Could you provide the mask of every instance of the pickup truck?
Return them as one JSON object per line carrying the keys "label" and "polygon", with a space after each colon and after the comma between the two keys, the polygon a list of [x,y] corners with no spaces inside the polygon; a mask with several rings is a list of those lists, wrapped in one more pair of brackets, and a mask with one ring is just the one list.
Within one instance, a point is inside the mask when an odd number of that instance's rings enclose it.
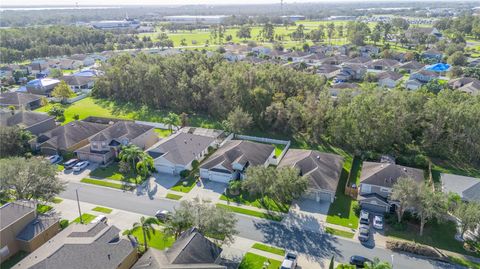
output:
{"label": "pickup truck", "polygon": [[280,269],[292,269],[296,268],[297,264],[297,255],[292,253],[287,253],[281,265]]}

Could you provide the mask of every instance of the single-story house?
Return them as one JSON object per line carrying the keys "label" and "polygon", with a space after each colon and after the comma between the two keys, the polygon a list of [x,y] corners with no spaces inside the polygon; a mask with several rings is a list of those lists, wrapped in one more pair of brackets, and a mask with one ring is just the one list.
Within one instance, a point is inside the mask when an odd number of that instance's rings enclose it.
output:
{"label": "single-story house", "polygon": [[348,56],[344,55],[333,55],[335,56],[328,57],[321,60],[322,64],[337,65],[339,65],[343,63],[344,62],[348,61],[350,59]]}
{"label": "single-story house", "polygon": [[66,82],[74,92],[81,91],[79,90],[85,89],[89,89],[93,88],[95,80],[94,77],[85,76],[67,75],[69,76],[64,76],[60,79]]}
{"label": "single-story house", "polygon": [[34,94],[44,95],[49,96],[50,94],[53,90],[60,82],[61,81],[57,79],[47,78],[44,78],[40,79],[36,79],[29,81],[26,85],[27,92]]}
{"label": "single-story house", "polygon": [[266,167],[271,164],[276,162],[275,157],[275,147],[272,145],[243,140],[232,140],[228,141],[203,163],[200,166],[200,177],[203,179],[207,179],[218,182],[227,183],[231,180],[238,179],[242,179],[246,170],[251,166],[258,166],[262,165]]}
{"label": "single-story house", "polygon": [[340,73],[341,68],[337,66],[333,65],[326,64],[322,64],[316,68],[316,72],[317,74],[325,76],[328,79],[330,79],[336,76]]}
{"label": "single-story house", "polygon": [[394,71],[395,68],[400,65],[400,62],[396,60],[390,59],[376,59],[378,60],[373,60],[370,62],[366,64],[368,68],[372,70],[383,71]]}
{"label": "single-story house", "polygon": [[32,110],[37,108],[41,106],[43,96],[39,95],[26,93],[16,92],[4,92],[0,94],[0,107],[8,107],[12,106],[16,109],[21,109]]}
{"label": "single-story house", "polygon": [[456,89],[460,91],[474,95],[476,95],[480,94],[480,80],[479,80],[475,78],[465,77],[461,77],[463,78],[454,79],[449,81],[448,84],[451,88]]}
{"label": "single-story house", "polygon": [[359,51],[360,55],[365,57],[372,56],[376,55],[380,53],[380,48],[372,45],[367,45],[359,47]]}
{"label": "single-story house", "polygon": [[435,72],[427,70],[420,70],[420,71],[413,73],[410,75],[410,79],[415,79],[423,83],[427,83],[432,80],[439,78],[439,74]]}
{"label": "single-story house", "polygon": [[386,72],[378,73],[377,75],[378,81],[378,85],[383,87],[390,88],[395,88],[403,78],[403,75],[392,71],[384,71]]}
{"label": "single-story house", "polygon": [[90,66],[95,64],[95,59],[92,57],[85,54],[76,54],[72,55],[68,58],[77,61],[81,61],[83,66]]}
{"label": "single-story house", "polygon": [[84,62],[71,59],[61,59],[58,63],[58,67],[61,69],[68,70],[72,70],[80,68],[83,64],[83,63]]}
{"label": "single-story house", "polygon": [[405,83],[405,88],[409,90],[416,90],[420,88],[424,83],[423,83],[416,79],[408,79]]}
{"label": "single-story house", "polygon": [[387,162],[366,162],[363,162],[360,180],[358,201],[361,207],[366,210],[381,213],[390,212],[395,206],[395,201],[390,200],[390,196],[393,187],[400,178],[407,177],[411,178],[420,185],[424,180],[424,171],[420,169],[403,166]]}
{"label": "single-story house", "polygon": [[414,60],[402,64],[396,68],[398,72],[399,71],[403,71],[402,70],[409,74],[410,74],[419,70],[425,67],[425,64],[419,62]]}
{"label": "single-story house", "polygon": [[44,155],[50,155],[68,152],[72,152],[89,144],[89,138],[108,127],[110,125],[79,121],[74,121],[62,126],[59,126],[52,130],[38,135],[37,140],[37,147]]}
{"label": "single-story house", "polygon": [[443,53],[437,50],[431,49],[430,50],[424,51],[421,55],[423,58],[435,60],[437,61],[441,61],[442,57],[443,57]]}
{"label": "single-story house", "polygon": [[365,76],[367,69],[366,65],[360,64],[355,64],[351,63],[353,64],[343,64],[341,65],[341,69],[339,73],[336,77],[337,80],[345,82],[348,81],[357,80],[361,80]]}
{"label": "single-story house", "polygon": [[480,178],[476,178],[464,176],[449,174],[441,173],[441,179],[442,191],[445,193],[454,193],[459,195],[463,201],[468,202],[480,202]]}
{"label": "single-story house", "polygon": [[59,218],[53,216],[39,215],[36,210],[36,205],[32,202],[27,202],[15,201],[17,202],[6,203],[0,207],[0,257],[0,263],[2,263],[10,257],[21,251],[31,253],[48,241],[60,231]]}
{"label": "single-story house", "polygon": [[57,127],[54,117],[43,113],[22,110],[18,111],[4,111],[3,109],[0,113],[0,126],[17,126],[24,129],[28,131],[34,135],[38,135],[42,133],[47,132]]}
{"label": "single-story house", "polygon": [[186,132],[177,132],[177,133],[161,141],[150,148],[147,152],[154,160],[154,166],[158,172],[176,175],[185,170],[192,170],[192,163],[194,160],[201,161],[208,153],[209,147],[215,147],[216,143],[215,138],[208,136],[194,134]]}
{"label": "single-story house", "polygon": [[134,265],[131,269],[185,269],[189,268],[220,269],[225,269],[228,267],[222,264],[221,254],[222,249],[205,237],[195,228],[191,228],[180,235],[176,242],[171,247],[166,250],[162,251],[149,248]]}
{"label": "single-story house", "polygon": [[314,200],[318,202],[323,201],[333,202],[335,198],[335,194],[343,167],[343,157],[338,155],[311,150],[289,149],[280,162],[277,168],[286,167],[293,167],[298,169],[301,176],[305,176],[309,178],[308,188],[305,197]]}
{"label": "single-story house", "polygon": [[154,132],[154,127],[146,125],[134,123],[133,121],[118,121],[87,139],[90,143],[74,151],[79,160],[87,160],[91,162],[105,164],[109,163],[117,157],[122,146],[130,144],[136,145],[143,150],[150,147],[158,141],[158,135]]}
{"label": "single-story house", "polygon": [[98,223],[84,224],[72,223],[54,237],[23,259],[12,268],[18,269],[29,268],[93,268],[116,269],[127,269],[131,268],[138,258],[137,251],[133,242],[130,240],[119,237],[120,229],[114,226],[110,226],[103,222],[96,222]]}

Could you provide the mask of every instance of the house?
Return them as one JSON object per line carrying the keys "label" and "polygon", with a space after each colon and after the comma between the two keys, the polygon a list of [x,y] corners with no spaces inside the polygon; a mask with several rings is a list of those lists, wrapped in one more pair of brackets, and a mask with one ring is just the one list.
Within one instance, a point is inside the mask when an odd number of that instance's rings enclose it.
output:
{"label": "house", "polygon": [[81,66],[82,68],[83,62],[81,61],[79,61],[71,59],[60,59],[58,63],[58,68],[65,70],[72,70],[79,69]]}
{"label": "house", "polygon": [[177,175],[184,170],[192,170],[192,163],[194,160],[201,161],[208,153],[210,147],[216,147],[216,139],[210,136],[199,135],[186,132],[177,132],[177,133],[161,141],[157,144],[150,148],[147,152],[154,160],[154,166],[158,172]]}
{"label": "house", "polygon": [[377,47],[372,45],[367,45],[359,47],[359,50],[360,56],[365,57],[369,57],[377,55],[380,53],[380,48]]}
{"label": "house", "polygon": [[228,141],[203,163],[200,166],[200,177],[203,179],[207,179],[218,182],[227,183],[231,180],[238,179],[242,179],[249,166],[267,166],[273,163],[276,163],[275,154],[275,147],[272,145],[243,140],[231,140]]}
{"label": "house", "polygon": [[53,117],[43,113],[34,112],[30,111],[21,110],[19,111],[0,111],[0,126],[17,126],[23,129],[28,131],[34,135],[38,135],[45,132],[52,130],[56,127],[55,117]]}
{"label": "house", "polygon": [[85,54],[75,54],[73,55],[72,55],[68,58],[70,59],[81,62],[83,66],[90,66],[95,64],[95,59],[92,57]]}
{"label": "house", "polygon": [[230,62],[235,62],[243,60],[246,56],[242,54],[238,54],[230,52],[225,52],[223,55],[224,58]]}
{"label": "house", "polygon": [[31,110],[38,108],[42,105],[42,100],[43,96],[33,94],[17,92],[4,92],[0,94],[0,107],[8,107],[12,106],[16,109],[20,109]]}
{"label": "house", "polygon": [[267,47],[262,46],[259,46],[251,48],[251,51],[257,55],[268,55],[273,57],[275,56],[271,55],[272,49]]}
{"label": "house", "polygon": [[480,81],[476,80],[475,80],[457,89],[459,91],[460,91],[473,95],[479,95],[480,93]]}
{"label": "house", "polygon": [[468,202],[480,202],[480,179],[471,177],[449,174],[441,173],[441,179],[442,191],[445,193],[454,193],[459,195],[463,201]]}
{"label": "house", "polygon": [[301,176],[305,176],[309,178],[308,187],[305,197],[309,199],[316,200],[317,202],[324,201],[333,202],[335,198],[335,194],[339,180],[343,167],[343,157],[335,154],[324,153],[313,150],[289,149],[282,159],[278,166],[279,168],[284,167],[293,167],[298,169]]}
{"label": "house", "polygon": [[[334,83],[329,89],[329,91],[332,97],[337,97],[340,93],[341,92],[348,89],[358,89],[360,88],[359,84],[355,83]],[[353,93],[356,95],[359,92],[357,91]]]}
{"label": "house", "polygon": [[321,60],[321,63],[324,64],[335,65],[339,65],[346,61],[348,61],[350,58],[348,56],[344,55],[333,55],[335,56],[328,57]]}
{"label": "house", "polygon": [[429,59],[437,61],[441,61],[443,56],[443,53],[437,50],[432,49],[424,51],[421,55],[423,57],[421,58]]}
{"label": "house", "polygon": [[44,61],[35,61],[37,62],[33,62],[27,67],[29,71],[29,73],[33,75],[38,78],[43,78],[49,75],[50,71],[49,69],[48,62]]}
{"label": "house", "polygon": [[318,63],[323,59],[327,57],[323,54],[319,53],[314,53],[307,56],[302,59],[305,61],[305,62],[313,64]]}
{"label": "house", "polygon": [[422,83],[427,83],[431,81],[432,80],[439,78],[439,74],[435,72],[426,70],[421,70],[417,72],[411,74],[409,79],[414,79],[419,81]]}
{"label": "house", "polygon": [[405,83],[405,88],[409,90],[416,90],[420,88],[424,83],[423,83],[416,79],[413,79],[409,78]]}
{"label": "house", "polygon": [[425,64],[413,60],[406,63],[402,64],[396,68],[397,70],[395,71],[403,71],[409,74],[410,74],[419,70],[425,67]]}
{"label": "house", "polygon": [[34,251],[49,240],[59,232],[60,228],[59,223],[59,219],[55,217],[37,214],[35,203],[15,201],[17,202],[6,203],[0,207],[0,264],[20,251],[29,252]]}
{"label": "house", "polygon": [[244,45],[233,44],[229,44],[224,47],[226,52],[229,52],[235,54],[245,54],[249,51],[249,47]]}
{"label": "house", "polygon": [[345,82],[349,81],[362,80],[366,73],[367,69],[366,65],[360,64],[355,64],[351,63],[353,64],[343,64],[341,65],[341,69],[339,73],[336,77],[337,82],[338,81]]}
{"label": "house", "polygon": [[60,79],[66,82],[74,92],[77,92],[84,89],[89,89],[93,88],[95,80],[94,77],[89,76],[85,76],[67,75],[69,76],[64,76]]}
{"label": "house", "polygon": [[395,208],[395,201],[390,200],[390,196],[393,187],[400,178],[408,177],[413,179],[416,183],[421,184],[424,180],[424,170],[399,165],[389,162],[369,162],[363,162],[359,188],[360,188],[358,201],[363,210],[381,213],[388,212],[393,208]]}
{"label": "house", "polygon": [[440,39],[443,35],[434,27],[410,27],[405,33],[406,37],[411,41],[416,44],[420,42],[419,41],[423,39],[424,40],[430,36],[432,36],[436,38],[436,39]]}
{"label": "house", "polygon": [[36,79],[29,81],[26,85],[27,92],[30,93],[34,94],[50,96],[50,95],[53,90],[60,82],[61,81],[57,79],[47,78],[44,78],[40,79]]}
{"label": "house", "polygon": [[305,58],[311,55],[311,53],[309,53],[301,51],[293,51],[291,52],[286,54],[281,57],[285,59],[286,60],[290,60],[294,62],[298,62],[303,60]]}
{"label": "house", "polygon": [[227,267],[222,264],[221,254],[222,250],[221,248],[202,235],[196,228],[191,228],[180,235],[176,242],[168,249],[163,251],[156,250],[152,248],[148,249],[138,261],[134,265],[131,269],[185,269],[189,268],[220,269],[226,269]]}
{"label": "house", "polygon": [[357,57],[346,60],[344,63],[349,64],[364,64],[371,61],[372,59],[370,57],[366,56],[359,56],[361,57]]}
{"label": "house", "polygon": [[326,64],[322,64],[316,68],[316,72],[318,75],[322,75],[329,79],[333,78],[339,74],[341,69],[340,67],[333,65]]}
{"label": "house", "polygon": [[43,154],[47,155],[62,154],[68,152],[72,152],[89,144],[88,138],[96,134],[109,126],[110,125],[94,123],[83,121],[74,121],[62,126],[59,126],[52,130],[38,135],[37,140],[37,147]]}
{"label": "house", "polygon": [[400,65],[400,62],[396,61],[398,60],[388,59],[376,59],[378,60],[373,60],[370,62],[366,64],[369,69],[377,71],[394,71],[395,68]]}
{"label": "house", "polygon": [[389,71],[384,71],[386,72],[379,73],[377,74],[378,84],[380,86],[388,88],[394,88],[399,84],[403,77],[403,75],[395,72]]}
{"label": "house", "polygon": [[117,121],[94,135],[88,138],[89,143],[74,152],[79,160],[87,160],[91,162],[105,164],[109,163],[115,159],[118,155],[122,146],[130,144],[136,145],[143,150],[150,147],[158,141],[158,135],[154,132],[154,127],[136,123],[132,121]]}
{"label": "house", "polygon": [[114,226],[110,226],[103,222],[98,222],[84,225],[76,223],[71,224],[39,248],[30,254],[18,263],[12,268],[18,269],[29,268],[33,269],[52,268],[68,268],[72,269],[91,268],[114,269],[129,269],[138,260],[137,251],[133,243],[129,240],[119,237],[120,229]]}

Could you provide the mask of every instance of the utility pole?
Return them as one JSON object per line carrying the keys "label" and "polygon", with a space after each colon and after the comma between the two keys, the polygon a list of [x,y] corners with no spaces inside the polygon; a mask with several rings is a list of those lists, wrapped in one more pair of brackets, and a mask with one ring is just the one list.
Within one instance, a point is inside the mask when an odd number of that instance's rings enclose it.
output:
{"label": "utility pole", "polygon": [[79,214],[80,223],[83,224],[83,222],[81,210],[80,206],[78,193],[78,189],[76,189],[76,196],[78,208]]}

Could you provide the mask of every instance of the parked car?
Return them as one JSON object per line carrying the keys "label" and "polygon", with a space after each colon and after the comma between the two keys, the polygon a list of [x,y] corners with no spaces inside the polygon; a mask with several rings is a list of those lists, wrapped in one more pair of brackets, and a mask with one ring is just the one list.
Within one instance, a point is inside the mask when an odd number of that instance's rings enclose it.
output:
{"label": "parked car", "polygon": [[171,217],[171,213],[167,210],[158,210],[155,215],[156,218],[161,221],[164,222]]}
{"label": "parked car", "polygon": [[359,229],[359,233],[358,237],[361,242],[365,242],[369,240],[370,234],[369,226],[367,225],[361,224]]}
{"label": "parked car", "polygon": [[383,228],[383,217],[381,216],[375,216],[373,220],[373,226],[375,229],[382,230]]}
{"label": "parked car", "polygon": [[297,255],[289,252],[290,253],[287,253],[281,265],[280,269],[292,269],[296,268],[297,264]]}
{"label": "parked car", "polygon": [[366,265],[364,264],[370,261],[369,259],[362,256],[356,255],[350,257],[350,264],[353,265],[357,266],[358,268],[362,268]]}
{"label": "parked car", "polygon": [[91,223],[97,223],[102,222],[107,223],[107,217],[104,215],[101,215],[97,216],[94,220],[93,219]]}
{"label": "parked car", "polygon": [[369,219],[369,213],[367,211],[361,210],[360,215],[360,224],[370,225],[368,224],[370,224]]}
{"label": "parked car", "polygon": [[55,164],[61,162],[63,158],[60,156],[56,154],[54,155],[52,155],[46,158],[50,161],[51,164]]}
{"label": "parked car", "polygon": [[64,169],[66,170],[71,169],[80,161],[77,159],[72,159],[68,160],[68,161],[64,163]]}
{"label": "parked car", "polygon": [[87,161],[82,161],[78,162],[78,163],[74,165],[73,170],[75,172],[79,172],[81,171],[89,165],[89,162]]}

